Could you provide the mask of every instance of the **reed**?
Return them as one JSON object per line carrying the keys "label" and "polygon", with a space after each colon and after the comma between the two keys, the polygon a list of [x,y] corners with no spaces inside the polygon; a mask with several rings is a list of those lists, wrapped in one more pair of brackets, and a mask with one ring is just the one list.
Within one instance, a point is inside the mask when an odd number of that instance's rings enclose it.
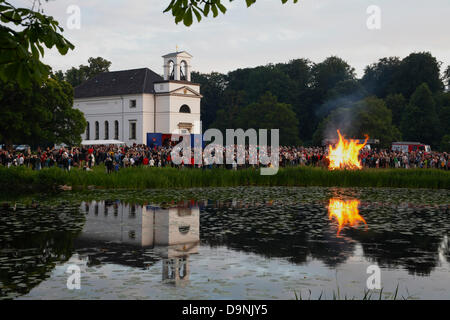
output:
{"label": "reed", "polygon": [[[364,290],[364,296],[360,297],[353,296],[351,297],[346,294],[342,297],[339,286],[337,286],[337,289],[332,291],[332,300],[399,300],[400,298],[404,300],[408,300],[413,298],[409,293],[407,288],[408,296],[403,296],[399,297],[398,290],[399,292],[399,284],[397,284],[396,288],[394,293],[388,294],[383,295],[384,288],[382,288],[378,292],[374,290]],[[298,294],[294,289],[294,296],[295,300],[311,300],[312,295],[312,291],[308,288],[309,296],[302,297],[302,290],[300,289]],[[326,296],[323,290],[322,290],[317,300],[326,299]]]}
{"label": "reed", "polygon": [[6,168],[0,166],[0,191],[5,192],[49,191],[55,190],[63,184],[81,190],[91,187],[110,189],[142,189],[165,188],[216,187],[251,186],[312,186],[335,187],[373,187],[450,189],[450,171],[431,169],[366,169],[357,171],[343,170],[330,171],[321,168],[303,167],[296,167],[280,168],[277,174],[272,176],[261,176],[259,170],[250,168],[238,170],[216,169],[191,169],[135,167],[122,169],[118,172],[107,174],[104,166],[96,166],[93,171],[74,169],[68,172],[58,168],[53,168],[36,171],[23,167]]}

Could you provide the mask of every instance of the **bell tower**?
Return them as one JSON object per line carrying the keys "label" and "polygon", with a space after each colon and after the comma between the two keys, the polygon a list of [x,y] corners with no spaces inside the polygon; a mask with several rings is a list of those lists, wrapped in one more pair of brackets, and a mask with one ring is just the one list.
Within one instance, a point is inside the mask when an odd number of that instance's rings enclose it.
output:
{"label": "bell tower", "polygon": [[167,54],[163,56],[164,62],[164,80],[168,81],[172,80],[179,81],[191,81],[191,67],[190,62],[193,56],[185,51],[176,52]]}
{"label": "bell tower", "polygon": [[174,134],[202,134],[200,117],[201,101],[200,84],[192,82],[191,65],[192,55],[185,51],[176,51],[162,56],[164,63],[164,75],[163,80],[154,82],[154,129],[153,133]]}

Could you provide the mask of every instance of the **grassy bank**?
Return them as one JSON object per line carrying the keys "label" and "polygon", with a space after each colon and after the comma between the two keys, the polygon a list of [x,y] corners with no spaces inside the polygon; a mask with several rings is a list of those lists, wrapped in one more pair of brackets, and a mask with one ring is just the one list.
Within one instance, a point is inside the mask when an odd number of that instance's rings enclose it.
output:
{"label": "grassy bank", "polygon": [[109,189],[119,188],[132,189],[208,187],[259,186],[298,186],[349,187],[381,187],[450,189],[450,172],[446,171],[430,169],[369,169],[358,171],[330,171],[319,168],[302,167],[290,168],[280,168],[278,174],[271,176],[261,176],[259,170],[247,169],[235,171],[223,169],[202,170],[198,169],[150,168],[132,168],[122,169],[117,173],[107,174],[103,166],[99,166],[92,171],[85,171],[73,168],[69,173],[58,168],[45,169],[40,171],[33,171],[27,168],[20,167],[8,168],[0,167],[0,192],[6,192],[51,191],[62,185],[71,186],[75,189],[86,189],[90,186]]}

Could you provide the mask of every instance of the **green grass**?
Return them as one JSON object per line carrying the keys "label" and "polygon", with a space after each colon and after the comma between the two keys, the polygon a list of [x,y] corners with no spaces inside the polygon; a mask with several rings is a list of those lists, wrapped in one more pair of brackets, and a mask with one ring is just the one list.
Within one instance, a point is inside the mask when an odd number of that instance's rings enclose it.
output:
{"label": "green grass", "polygon": [[253,169],[232,170],[222,169],[203,170],[199,169],[153,168],[138,167],[123,169],[116,173],[106,174],[104,166],[98,166],[92,171],[86,171],[75,169],[68,172],[58,168],[45,169],[37,171],[22,167],[6,168],[0,166],[0,192],[7,192],[50,191],[55,190],[61,185],[67,185],[79,190],[84,190],[91,186],[107,189],[132,189],[136,190],[158,188],[222,187],[245,186],[308,186],[337,187],[377,187],[450,189],[450,171],[430,169],[368,169],[357,171],[350,171],[342,170],[330,171],[321,168],[301,167],[281,168],[275,176],[261,176],[259,170]]}
{"label": "green grass", "polygon": [[[405,300],[412,299],[408,291],[408,296],[399,297],[398,293],[399,287],[398,283],[394,293],[388,294],[383,295],[383,288],[377,292],[373,290],[364,290],[364,296],[359,298],[354,296],[352,297],[346,295],[342,296],[339,287],[335,290],[332,291],[332,300],[396,300],[401,299]],[[312,291],[308,288],[309,296],[303,298],[301,289],[297,295],[296,289],[294,292],[295,300],[311,300]],[[317,300],[321,300],[326,298],[324,294],[323,289],[317,299]]]}

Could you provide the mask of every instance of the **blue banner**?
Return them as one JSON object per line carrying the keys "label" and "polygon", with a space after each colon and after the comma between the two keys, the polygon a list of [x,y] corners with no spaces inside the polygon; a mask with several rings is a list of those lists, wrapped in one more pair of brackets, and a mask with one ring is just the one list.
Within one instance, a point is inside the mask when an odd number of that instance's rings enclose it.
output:
{"label": "blue banner", "polygon": [[152,147],[150,148],[157,147],[158,147],[162,145],[162,134],[160,133],[147,133],[147,146]]}

